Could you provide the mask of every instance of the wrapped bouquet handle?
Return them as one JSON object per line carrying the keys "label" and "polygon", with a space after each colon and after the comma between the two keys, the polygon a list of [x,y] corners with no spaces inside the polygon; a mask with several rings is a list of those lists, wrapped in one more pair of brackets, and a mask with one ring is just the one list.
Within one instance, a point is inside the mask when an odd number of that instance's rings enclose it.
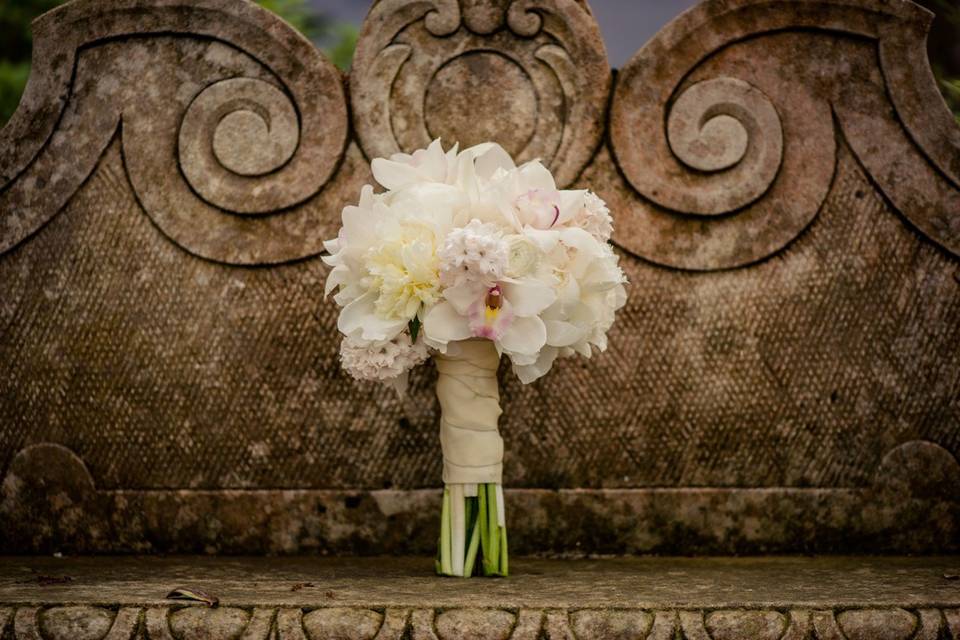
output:
{"label": "wrapped bouquet handle", "polygon": [[378,194],[365,185],[358,204],[344,207],[339,237],[325,243],[325,262],[333,267],[325,289],[342,308],[337,327],[344,335],[340,351],[342,367],[358,380],[386,382],[404,394],[409,370],[433,356],[439,373],[436,390],[441,409],[440,439],[443,456],[443,496],[436,573],[449,576],[508,575],[507,534],[502,480],[504,444],[497,427],[501,412],[497,373],[503,355],[523,384],[546,375],[557,359],[606,350],[606,334],[626,299],[624,276],[611,245],[612,217],[604,202],[590,191],[559,191],[550,172],[536,160],[517,167],[504,149],[493,143],[445,151],[437,140],[424,150],[372,160],[372,172],[386,191]]}
{"label": "wrapped bouquet handle", "polygon": [[508,555],[502,481],[503,442],[498,430],[498,422],[501,412],[497,374],[500,356],[490,340],[470,340],[457,345],[447,354],[435,355],[438,378],[436,389],[441,408],[440,437],[443,454],[443,480],[445,485],[441,518],[441,533],[437,559],[437,573],[468,578],[479,568],[485,576],[506,576],[508,572]]}
{"label": "wrapped bouquet handle", "polygon": [[498,430],[498,422],[501,412],[497,373],[500,357],[491,341],[485,340],[466,341],[456,347],[456,354],[439,354],[434,357],[438,373],[436,391],[441,410],[440,438],[443,455],[443,480],[445,484],[502,484],[503,442]]}

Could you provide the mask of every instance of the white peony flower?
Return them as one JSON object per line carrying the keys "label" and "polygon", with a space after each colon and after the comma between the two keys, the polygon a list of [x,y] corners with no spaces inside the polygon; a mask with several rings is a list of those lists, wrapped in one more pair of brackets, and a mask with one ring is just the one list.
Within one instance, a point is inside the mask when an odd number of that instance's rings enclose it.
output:
{"label": "white peony flower", "polygon": [[390,341],[370,341],[347,335],[341,343],[340,354],[341,363],[344,370],[357,380],[392,383],[401,395],[405,390],[408,372],[416,366],[424,362],[429,356],[427,348],[421,340],[414,344],[408,333],[402,333]]}
{"label": "white peony flower", "polygon": [[375,310],[380,318],[409,321],[425,306],[433,306],[440,298],[439,258],[436,249],[436,238],[432,229],[416,220],[401,220],[397,233],[384,238],[383,242],[367,251],[364,262],[368,275],[365,286],[378,293],[375,303]]}
{"label": "white peony flower", "polygon": [[440,279],[446,286],[455,286],[467,282],[494,283],[503,277],[508,257],[508,246],[501,233],[495,225],[481,222],[475,219],[462,228],[455,229],[448,234],[439,253],[440,263]]}

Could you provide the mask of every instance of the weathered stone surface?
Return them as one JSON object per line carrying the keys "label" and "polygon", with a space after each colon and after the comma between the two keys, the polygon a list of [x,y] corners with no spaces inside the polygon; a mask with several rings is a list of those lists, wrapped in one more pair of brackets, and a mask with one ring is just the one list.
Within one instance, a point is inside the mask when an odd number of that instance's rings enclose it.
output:
{"label": "weathered stone surface", "polygon": [[570,616],[570,626],[578,639],[640,640],[646,637],[653,624],[653,618],[650,614],[640,611],[620,611],[586,610],[573,612]]}
{"label": "weathered stone surface", "polygon": [[251,615],[242,609],[226,607],[218,608],[210,608],[190,607],[171,612],[169,620],[169,626],[175,637],[184,640],[225,640],[238,637],[246,627]]}
{"label": "weathered stone surface", "polygon": [[[816,632],[791,626],[784,631],[777,625],[787,618],[778,611],[751,609],[724,612],[687,610],[617,610],[569,611],[557,608],[549,611],[522,609],[518,612],[519,623],[512,629],[502,624],[504,611],[497,609],[417,609],[411,617],[404,615],[398,626],[382,626],[375,637],[379,640],[453,640],[494,637],[515,640],[546,638],[553,640],[577,640],[629,638],[646,638],[650,640],[704,640],[778,638],[785,640],[853,640],[857,638],[933,640],[957,638],[944,621],[945,610],[921,609],[916,612],[924,620],[917,629],[907,625],[911,614],[895,607],[882,609],[843,611],[822,610],[815,613]],[[304,625],[304,610],[299,608],[257,608],[246,627],[237,626],[237,616],[224,616],[215,610],[199,609],[193,625],[182,635],[171,631],[168,621],[185,611],[159,607],[145,608],[125,607],[117,615],[135,618],[143,613],[147,621],[144,630],[135,637],[145,640],[168,640],[190,638],[239,638],[243,640],[305,640],[316,637],[327,639],[358,640],[371,637],[367,625],[352,626],[359,616],[370,612],[358,607],[317,608],[312,613],[323,612],[332,627],[329,635],[314,636]],[[21,624],[10,630],[0,618],[0,637],[16,640],[52,640],[56,638],[102,637],[111,640],[134,637],[137,628],[128,624],[119,635],[116,624],[105,636],[98,635],[103,626],[100,621],[112,613],[100,607],[71,607],[70,617],[55,617],[50,614],[65,608],[54,606],[41,612],[51,620],[42,627]],[[42,608],[21,608],[17,610],[19,619],[31,620]],[[723,615],[723,627],[715,630],[703,622]],[[789,610],[791,620],[810,613],[800,610]],[[460,623],[452,627],[442,622],[458,616]],[[535,621],[535,626],[524,624],[523,620]],[[640,621],[640,627],[624,621]]]}
{"label": "weathered stone surface", "polygon": [[917,621],[914,615],[907,611],[893,608],[884,610],[876,609],[868,609],[845,611],[836,616],[837,621],[848,640],[905,640],[911,637],[916,629]]}
{"label": "weathered stone surface", "polygon": [[594,188],[611,203],[631,295],[602,358],[564,364],[530,389],[503,376],[511,542],[517,552],[678,553],[801,551],[960,552],[960,324],[960,134],[938,98],[921,51],[929,16],[904,0],[708,1],[682,17],[643,48],[618,77],[609,122],[604,121],[612,77],[588,5],[574,0],[380,0],[364,25],[348,96],[339,73],[308,43],[275,17],[240,0],[81,0],[51,13],[37,23],[37,62],[23,107],[0,135],[0,535],[4,550],[23,552],[427,553],[434,547],[440,462],[431,368],[415,373],[408,399],[350,381],[338,369],[334,305],[322,302],[321,240],[335,233],[338,211],[371,179],[366,156],[415,147],[439,133],[469,143],[492,136],[523,157],[542,156],[563,183]]}
{"label": "weathered stone surface", "polygon": [[382,615],[374,611],[339,607],[331,607],[310,612],[303,617],[303,625],[310,640],[351,640],[355,638],[365,640],[369,640],[375,636],[382,625],[383,619]]}
{"label": "weathered stone surface", "polygon": [[111,627],[113,620],[112,613],[102,608],[70,606],[72,607],[56,607],[44,611],[41,618],[41,627],[44,631],[44,637],[54,640],[101,640],[107,633]]}
{"label": "weathered stone surface", "polygon": [[[595,611],[630,611],[638,625],[647,619],[638,612],[688,610],[705,612],[698,624],[717,633],[724,622],[710,613],[734,610],[762,611],[865,611],[848,619],[855,626],[878,611],[882,618],[893,608],[960,610],[960,585],[943,577],[960,569],[956,557],[892,557],[616,558],[589,560],[515,559],[509,580],[437,580],[430,557],[325,558],[139,557],[0,557],[0,608],[19,607],[16,616],[31,619],[31,606],[61,605],[162,608],[173,607],[174,621],[167,625],[177,633],[214,615],[237,627],[258,616],[250,610],[279,608],[288,626],[304,627],[312,611],[334,607],[380,613],[396,629],[400,620],[417,622],[426,610],[496,610],[516,620],[517,628],[544,622],[536,611],[571,611],[571,622],[597,620]],[[174,587],[197,588],[220,598],[219,610],[163,599]],[[755,624],[754,616],[727,617],[729,624]],[[799,615],[790,624],[795,626],[804,619]],[[303,609],[307,615],[290,614]]]}
{"label": "weathered stone surface", "polygon": [[779,640],[783,635],[787,627],[787,618],[779,612],[748,611],[740,610],[738,611],[719,611],[708,614],[705,618],[705,626],[714,640],[737,640],[749,638],[753,640]]}
{"label": "weathered stone surface", "polygon": [[438,636],[443,640],[506,640],[511,634],[515,621],[515,616],[508,612],[500,610],[460,609],[443,612],[436,616],[434,623]]}

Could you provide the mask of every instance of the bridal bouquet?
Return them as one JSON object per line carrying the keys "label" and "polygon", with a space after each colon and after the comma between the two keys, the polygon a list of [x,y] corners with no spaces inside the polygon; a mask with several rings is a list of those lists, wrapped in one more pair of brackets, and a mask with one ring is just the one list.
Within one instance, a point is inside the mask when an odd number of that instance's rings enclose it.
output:
{"label": "bridal bouquet", "polygon": [[344,335],[340,351],[343,368],[356,379],[386,382],[403,394],[409,370],[433,356],[439,373],[437,392],[442,412],[440,429],[444,485],[437,573],[468,577],[479,569],[485,576],[508,574],[507,536],[501,479],[503,444],[497,428],[500,413],[497,369],[504,355],[521,381],[528,384],[547,373],[557,358],[603,351],[616,310],[625,304],[624,277],[610,243],[613,222],[604,201],[589,191],[558,190],[550,172],[537,160],[517,167],[505,150],[490,142],[459,152],[456,146],[445,152],[438,140],[424,150],[372,161],[373,176],[387,191],[376,194],[370,185],[363,188],[358,205],[344,208],[338,238],[327,242],[325,262],[333,267],[325,289],[342,308],[337,326]]}

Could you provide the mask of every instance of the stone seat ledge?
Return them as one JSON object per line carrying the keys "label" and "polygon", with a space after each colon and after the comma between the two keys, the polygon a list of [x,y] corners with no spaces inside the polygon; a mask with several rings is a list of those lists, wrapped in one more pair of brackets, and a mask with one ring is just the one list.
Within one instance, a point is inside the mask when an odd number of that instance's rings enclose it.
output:
{"label": "stone seat ledge", "polygon": [[[446,640],[460,638],[522,639],[651,638],[700,640],[736,638],[807,639],[960,639],[960,564],[960,557],[913,557],[613,558],[575,560],[517,559],[509,579],[440,580],[432,574],[432,559],[415,557],[366,558],[90,557],[65,558],[13,556],[0,558],[0,639],[168,639],[204,638],[287,639],[353,638]],[[164,599],[172,588],[195,588],[220,598],[217,607]]]}

